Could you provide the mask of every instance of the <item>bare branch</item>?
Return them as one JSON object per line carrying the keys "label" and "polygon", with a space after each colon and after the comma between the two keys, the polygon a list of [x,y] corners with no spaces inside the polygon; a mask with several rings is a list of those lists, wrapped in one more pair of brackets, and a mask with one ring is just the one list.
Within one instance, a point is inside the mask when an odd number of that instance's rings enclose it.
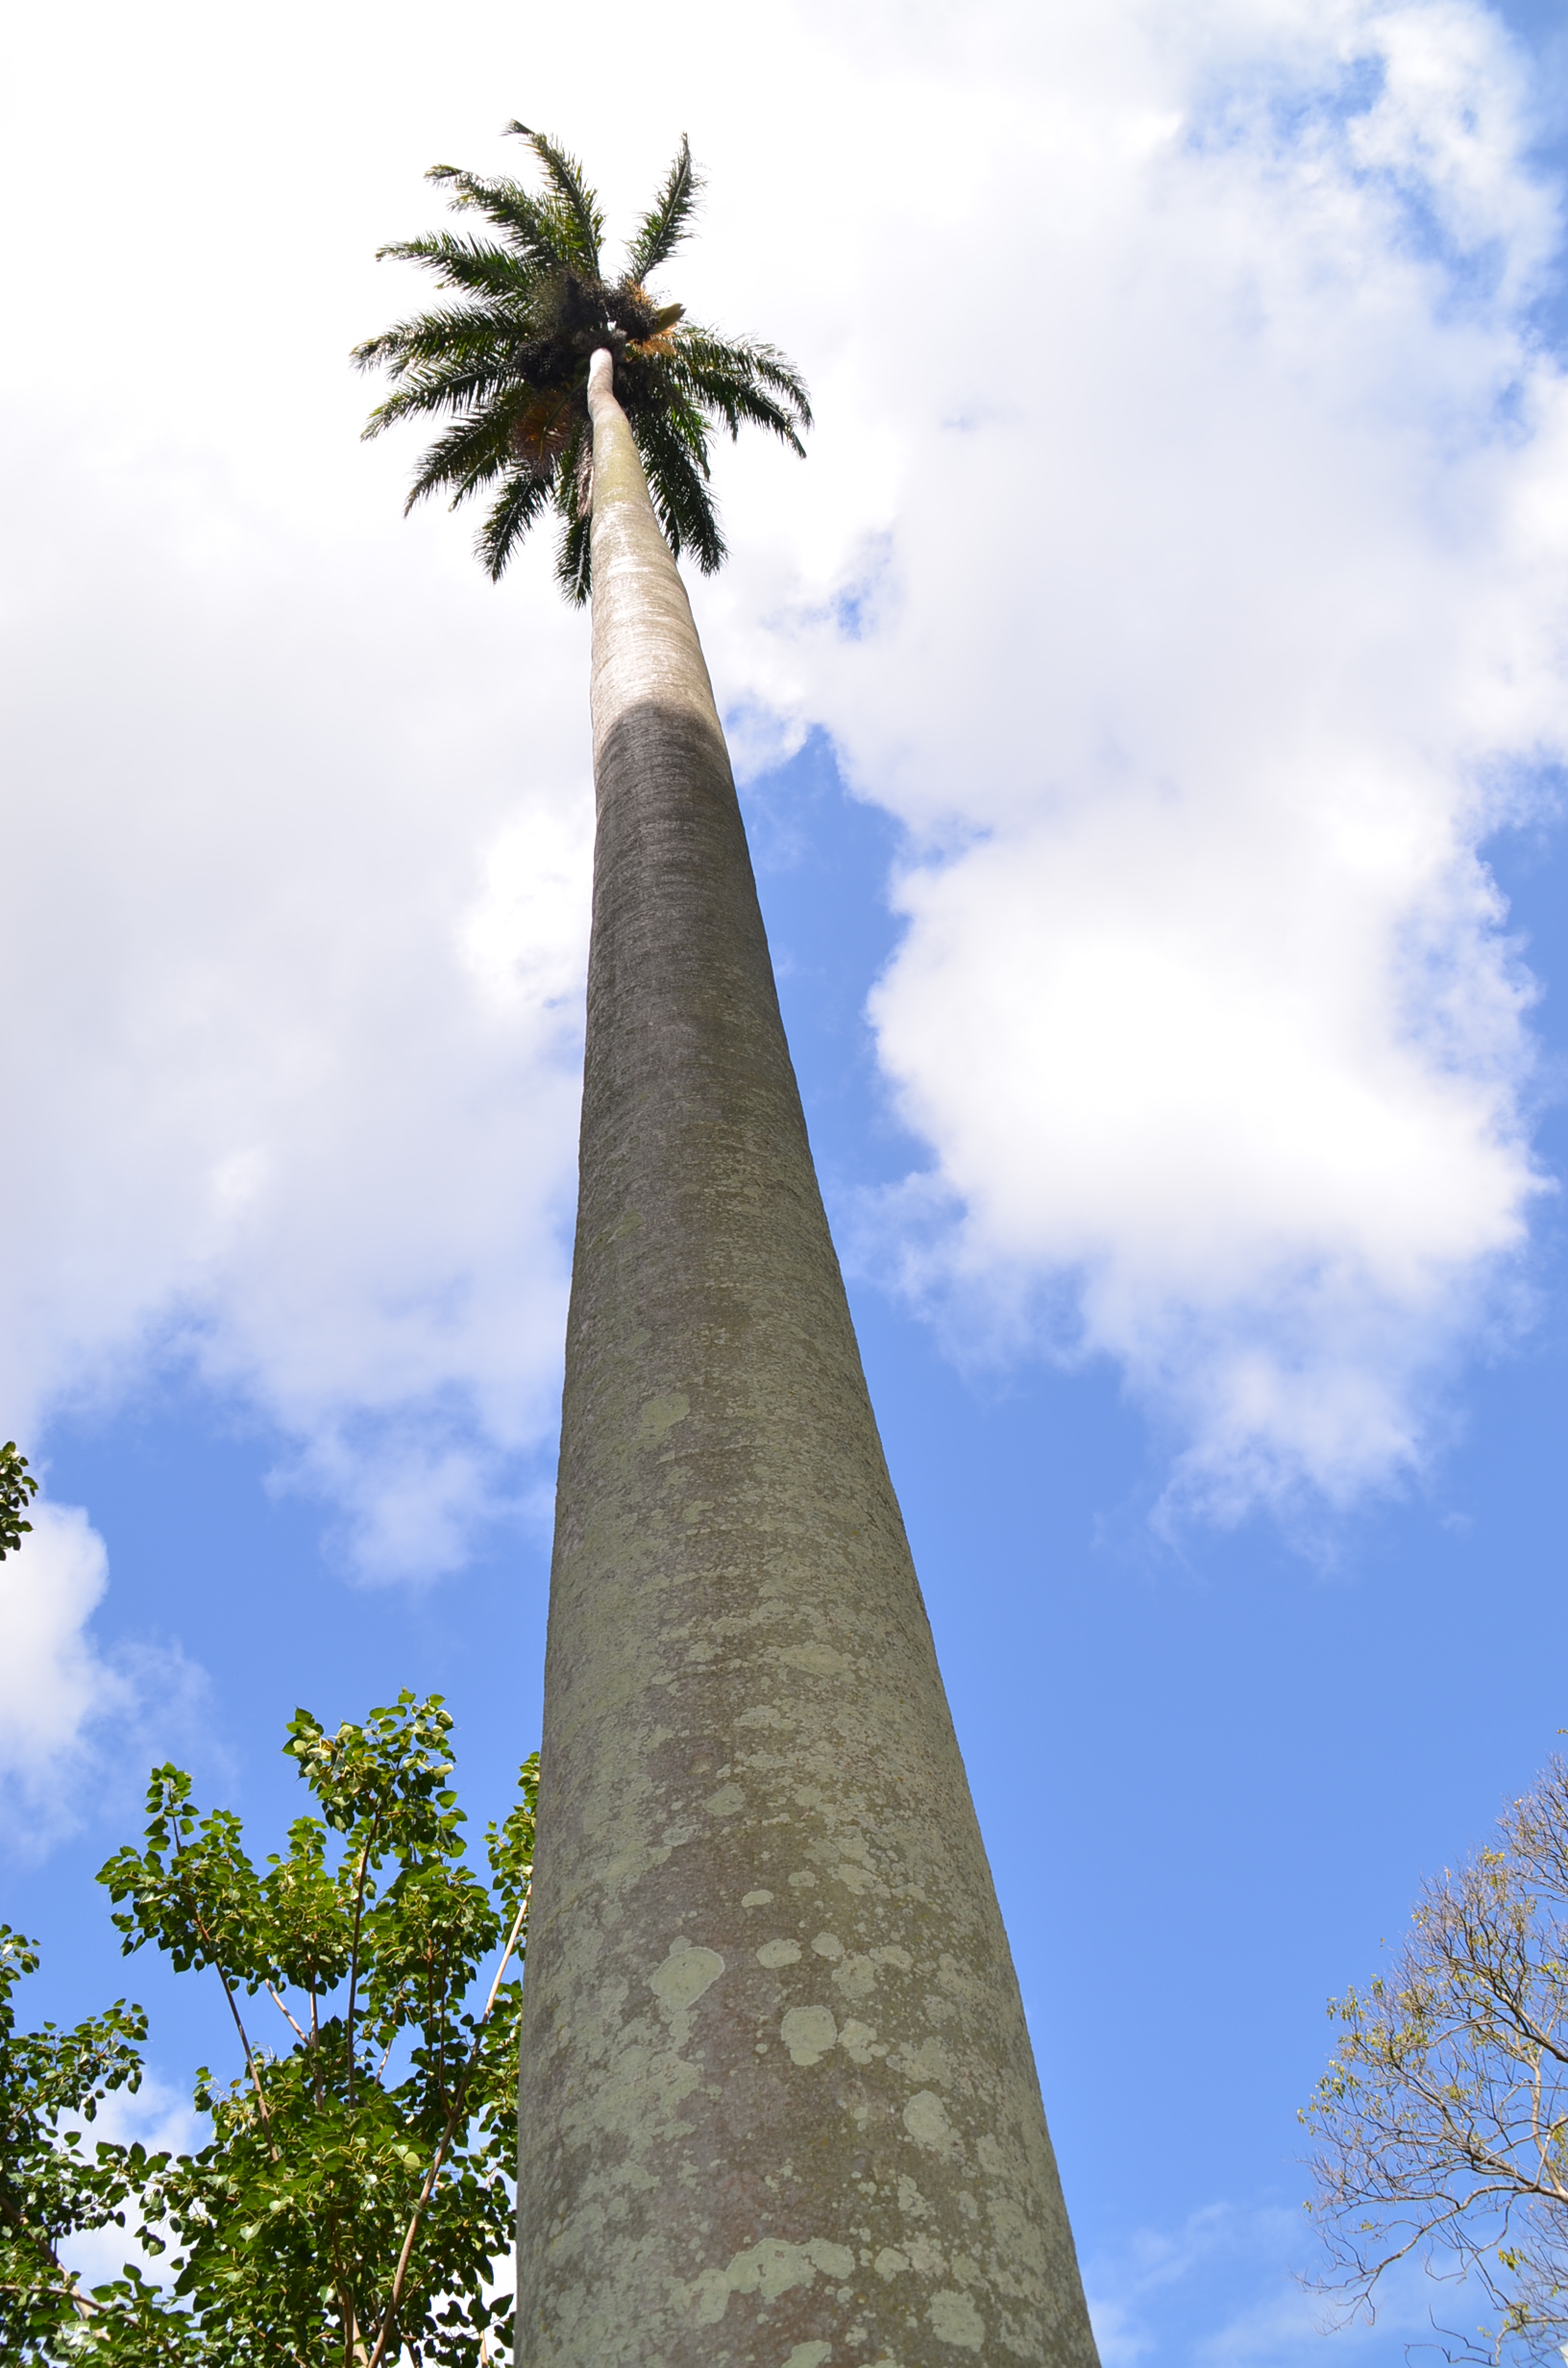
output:
{"label": "bare branch", "polygon": [[1454,2356],[1546,2360],[1568,2338],[1568,1768],[1555,1760],[1532,1791],[1504,1813],[1498,1842],[1425,1887],[1406,1937],[1364,1995],[1352,1991],[1329,2009],[1339,2029],[1336,2054],[1302,2118],[1316,2139],[1314,2206],[1331,2265],[1316,2284],[1368,2309],[1380,2281],[1398,2263],[1419,2256],[1434,2274],[1475,2280],[1496,2316],[1483,2355],[1469,2349]]}

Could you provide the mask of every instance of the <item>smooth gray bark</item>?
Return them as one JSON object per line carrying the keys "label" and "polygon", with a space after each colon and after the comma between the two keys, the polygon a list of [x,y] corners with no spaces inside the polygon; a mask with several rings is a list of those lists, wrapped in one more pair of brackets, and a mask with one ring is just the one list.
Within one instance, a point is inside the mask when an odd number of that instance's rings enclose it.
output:
{"label": "smooth gray bark", "polygon": [[524,2368],[922,2368],[970,2359],[1091,2368],[1095,2356],[1010,1957],[819,1193],[723,735],[682,584],[657,527],[603,357],[594,373],[594,734],[599,814],[580,1177],[546,1681],[537,1881],[531,1918],[522,2052],[518,2360]]}

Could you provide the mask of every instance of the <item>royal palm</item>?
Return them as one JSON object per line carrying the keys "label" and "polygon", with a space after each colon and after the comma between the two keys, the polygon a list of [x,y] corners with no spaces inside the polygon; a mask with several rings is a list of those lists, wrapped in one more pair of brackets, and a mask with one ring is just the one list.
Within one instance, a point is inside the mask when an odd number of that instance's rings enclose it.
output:
{"label": "royal palm", "polygon": [[816,1181],[722,730],[675,555],[712,570],[723,555],[709,491],[709,433],[754,421],[796,449],[810,414],[799,376],[774,349],[701,331],[648,288],[688,228],[696,186],[685,144],[616,278],[600,262],[601,213],[574,160],[518,125],[544,172],[544,191],[441,168],[435,176],[491,234],[422,238],[387,250],[434,270],[454,299],[358,350],[394,376],[370,432],[417,413],[445,418],[409,495],[489,496],[479,547],[494,575],[547,508],[558,514],[563,586],[593,603],[592,695],[598,822],[579,1188],[547,1661],[537,1881],[526,1987],[519,2199],[519,2362],[527,2368],[841,2368],[839,2363],[1092,2362],[1093,2351],[1015,1979]]}

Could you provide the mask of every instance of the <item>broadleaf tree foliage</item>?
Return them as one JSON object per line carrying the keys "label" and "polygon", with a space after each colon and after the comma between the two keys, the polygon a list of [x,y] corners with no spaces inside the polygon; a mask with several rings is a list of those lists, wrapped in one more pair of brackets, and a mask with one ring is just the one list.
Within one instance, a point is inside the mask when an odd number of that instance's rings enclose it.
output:
{"label": "broadleaf tree foliage", "polygon": [[1315,2213],[1327,2243],[1331,2265],[1315,2283],[1370,2316],[1388,2274],[1413,2258],[1453,2290],[1433,2296],[1430,2314],[1438,2345],[1453,2360],[1553,2359],[1568,2343],[1568,1764],[1555,1758],[1532,1789],[1504,1812],[1496,1843],[1426,1886],[1387,1973],[1329,2006],[1338,2029],[1335,2055],[1303,2118],[1314,2137]]}
{"label": "broadleaf tree foliage", "polygon": [[33,1525],[24,1516],[33,1498],[37,1493],[38,1482],[29,1469],[27,1458],[19,1453],[14,1442],[9,1441],[0,1446],[0,1561],[9,1553],[19,1549],[24,1534],[31,1532]]}
{"label": "broadleaf tree foliage", "polygon": [[456,506],[474,494],[494,494],[477,543],[492,577],[498,579],[526,532],[551,508],[560,518],[557,580],[575,603],[589,597],[592,433],[587,406],[588,362],[599,348],[612,353],[615,389],[642,458],[655,510],[674,553],[692,552],[703,573],[716,571],[725,555],[710,486],[709,437],[716,427],[735,437],[745,422],[766,428],[799,455],[812,413],[800,375],[772,344],[726,337],[687,321],[680,303],[659,303],[646,288],[688,233],[699,188],[686,140],[613,277],[602,260],[603,213],[577,162],[548,136],[512,122],[543,169],[545,191],[536,195],[509,177],[488,178],[440,164],[427,177],[450,190],[453,209],[481,216],[493,235],[435,234],[379,250],[430,270],[455,301],[403,321],[355,349],[359,367],[386,369],[393,390],[372,414],[364,433],[373,436],[401,420],[428,416],[449,422],[418,466],[407,506],[440,491]]}
{"label": "broadleaf tree foliage", "polygon": [[[101,1871],[128,1954],[151,1943],[182,1970],[219,1981],[234,2028],[235,2076],[199,2072],[194,2103],[210,2120],[210,2142],[190,2156],[88,2139],[83,2129],[110,2090],[137,2086],[146,2018],[123,2003],[74,2031],[15,2035],[9,1992],[37,1955],[13,1935],[0,1947],[0,2356],[24,2362],[188,2363],[190,2368],[471,2368],[510,2356],[511,2301],[490,2292],[497,2263],[510,2253],[520,1975],[531,1882],[536,1760],[524,1764],[515,1807],[485,1834],[488,1881],[467,1862],[444,1706],[409,1695],[331,1734],[302,1710],[285,1744],[317,1805],[289,1828],[286,1850],[257,1863],[232,1813],[197,1811],[188,1776],[169,1765],[153,1771],[143,1846],[123,1848]],[[167,2287],[130,2265],[120,2279],[86,2293],[61,2264],[73,2234],[113,2223],[133,2231],[146,2253],[170,2256]]]}
{"label": "broadleaf tree foliage", "polygon": [[[91,2124],[107,2095],[139,2088],[146,2016],[124,2001],[64,2032],[50,2023],[32,2033],[18,2032],[14,1991],[38,1965],[37,1951],[24,1936],[0,1924],[0,2358],[39,2362],[63,2356],[59,2340],[65,2330],[85,2324],[89,2306],[70,2300],[72,2282],[58,2249],[82,2231],[97,2230],[120,2216],[145,2160],[125,2148],[88,2146],[79,2124]],[[135,2307],[125,2296],[117,2312],[125,2338],[135,2331]],[[118,2358],[135,2357],[122,2341]]]}

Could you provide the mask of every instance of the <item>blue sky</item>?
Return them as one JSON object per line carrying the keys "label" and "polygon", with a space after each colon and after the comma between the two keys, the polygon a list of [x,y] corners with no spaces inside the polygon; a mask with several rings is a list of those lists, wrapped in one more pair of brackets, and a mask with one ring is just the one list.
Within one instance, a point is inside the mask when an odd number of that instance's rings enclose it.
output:
{"label": "blue sky", "polygon": [[[786,265],[767,218],[791,86],[738,127],[755,63],[709,43],[690,122],[715,180],[702,304],[775,333],[809,369],[824,421],[812,464],[741,455],[723,481],[736,562],[700,610],[721,698],[728,704],[780,990],[876,1405],[924,1586],[1033,2028],[1049,2115],[1108,2360],[1393,2363],[1419,2327],[1390,2319],[1325,2349],[1289,2272],[1309,2263],[1295,2111],[1328,2042],[1323,2006],[1372,1969],[1423,1875],[1480,1841],[1568,1725],[1562,1676],[1568,873],[1556,802],[1567,752],[1555,175],[1563,168],[1560,13],[1515,6],[1197,11],[1190,56],[1139,12],[1066,12],[1059,55],[1031,18],[893,15],[877,59],[799,12],[800,72],[833,62],[849,115],[880,75],[915,129],[873,157],[865,242],[835,245],[801,198],[810,266]],[[4,1914],[44,1942],[40,2005],[69,2016],[128,1986],[154,2012],[161,2109],[224,2044],[221,1999],[121,1964],[92,1870],[135,1826],[141,1769],[177,1755],[262,1836],[293,1813],[277,1747],[302,1701],[329,1722],[403,1687],[444,1692],[482,1818],[537,1733],[580,934],[585,646],[549,600],[542,551],[493,595],[469,566],[465,527],[396,521],[401,455],[353,442],[363,399],[340,368],[402,293],[362,258],[434,213],[416,171],[447,148],[499,167],[497,121],[525,103],[439,77],[422,114],[394,54],[331,148],[311,147],[356,60],[357,13],[330,14],[319,82],[260,126],[300,25],[287,15],[235,132],[246,186],[225,207],[266,321],[298,334],[305,358],[285,393],[256,387],[237,359],[244,308],[216,298],[186,405],[131,371],[107,425],[79,390],[0,392],[53,468],[7,478],[21,554],[8,705],[27,919],[12,1172],[9,1387],[61,1525],[7,1569],[55,1600],[37,1711],[13,1691]],[[961,327],[992,286],[955,275],[979,208],[935,222],[925,161],[946,109],[1001,143],[996,174],[1040,308],[969,371],[880,381],[878,336],[900,314],[899,235],[916,224]],[[112,54],[91,68],[39,36],[31,103],[113,160]],[[223,52],[161,77],[149,103],[166,145],[246,60]],[[566,58],[537,60],[538,112],[597,155],[594,109]],[[130,193],[154,232],[180,218],[158,139],[126,151]],[[632,196],[672,144],[613,151]],[[156,16],[158,58],[182,58],[183,12]],[[612,130],[635,118],[618,85],[600,102]]]}

